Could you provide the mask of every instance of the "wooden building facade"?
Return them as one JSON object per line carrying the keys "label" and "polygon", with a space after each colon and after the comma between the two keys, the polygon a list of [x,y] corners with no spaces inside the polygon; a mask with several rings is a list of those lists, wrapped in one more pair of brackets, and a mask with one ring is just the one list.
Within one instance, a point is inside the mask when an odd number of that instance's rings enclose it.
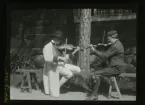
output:
{"label": "wooden building facade", "polygon": [[[16,11],[12,13],[12,26],[11,31],[12,35],[10,35],[18,38],[16,39],[24,39],[27,35],[31,36],[35,36],[32,41],[33,41],[34,45],[33,47],[37,47],[41,48],[42,47],[42,43],[41,43],[44,36],[49,34],[49,30],[50,32],[53,27],[59,27],[64,33],[66,37],[69,37],[68,43],[72,43],[73,44],[78,45],[82,48],[86,48],[85,47],[90,45],[92,37],[93,32],[95,28],[91,26],[94,22],[97,25],[99,25],[110,22],[116,22],[115,24],[119,24],[115,21],[125,21],[136,20],[136,10],[135,12],[130,10],[116,9],[118,10],[112,9],[63,9],[59,9],[43,10],[39,9],[37,10],[27,11],[21,12],[23,11]],[[89,64],[90,50],[88,49],[79,52],[79,66],[84,70],[90,70],[90,62]],[[113,27],[115,26],[110,23],[109,24],[107,28],[106,25],[102,25],[106,27],[102,29],[104,30],[109,30],[108,27],[115,28]],[[18,17],[16,16],[19,12],[20,16]],[[77,43],[73,41],[76,39]],[[13,43],[11,40],[11,44]],[[16,32],[13,31],[16,30]]]}

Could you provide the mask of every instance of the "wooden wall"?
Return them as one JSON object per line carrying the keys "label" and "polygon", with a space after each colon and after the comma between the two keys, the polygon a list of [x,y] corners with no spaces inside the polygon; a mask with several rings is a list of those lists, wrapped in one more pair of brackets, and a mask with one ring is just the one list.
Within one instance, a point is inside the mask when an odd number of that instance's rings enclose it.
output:
{"label": "wooden wall", "polygon": [[[74,40],[78,39],[76,30],[77,26],[78,23],[74,23],[73,16],[73,11],[69,10],[64,10],[66,11],[61,10],[60,10],[55,14],[53,14],[54,10],[51,11],[45,10],[45,15],[43,19],[41,21],[41,16],[42,11],[40,10],[34,11],[34,10],[32,11],[22,11],[25,12],[24,15],[19,11],[13,12],[12,21],[13,22],[11,30],[11,37],[13,37],[11,44],[12,47],[18,46],[15,36],[18,36],[22,34],[22,30],[21,25],[17,23],[19,25],[15,25],[17,21],[21,23],[22,25],[24,22],[24,21],[22,17],[28,18],[28,17],[30,18],[25,21],[27,23],[25,26],[25,27],[29,34],[42,34],[40,35],[36,35],[35,39],[33,40],[34,46],[35,47],[41,47],[42,41],[43,36],[44,38],[44,34],[48,34],[51,29],[51,27],[57,25],[61,25],[61,29],[63,30],[65,36],[68,37],[68,43],[76,44],[77,41]],[[97,22],[92,22],[91,37],[91,42],[95,44],[96,43],[98,43],[101,39],[102,41],[103,30],[107,30],[113,28],[111,29],[115,29],[118,31],[120,39],[124,44],[125,46],[129,46],[134,43],[136,43],[136,20],[128,20],[124,21],[118,20],[120,21],[111,21],[101,22],[95,23]],[[133,43],[128,43],[128,39],[129,40],[134,38]],[[61,16],[60,20],[58,20],[60,12],[61,11]],[[17,18],[15,15],[19,13],[19,14],[21,13],[21,15],[17,15]],[[38,31],[40,27],[40,30],[42,27],[42,31]],[[52,17],[57,17],[55,18]],[[36,17],[38,18],[35,18]],[[65,21],[62,21],[63,20]],[[37,23],[39,24],[36,24]],[[43,24],[40,24],[41,23]],[[19,43],[19,40],[18,41]]]}

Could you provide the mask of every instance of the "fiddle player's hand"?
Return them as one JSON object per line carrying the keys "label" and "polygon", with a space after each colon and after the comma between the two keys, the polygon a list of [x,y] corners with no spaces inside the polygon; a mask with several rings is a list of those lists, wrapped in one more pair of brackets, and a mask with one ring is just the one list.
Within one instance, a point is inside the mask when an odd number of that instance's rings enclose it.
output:
{"label": "fiddle player's hand", "polygon": [[91,43],[90,47],[92,51],[96,51],[95,50],[92,44]]}
{"label": "fiddle player's hand", "polygon": [[66,62],[67,61],[67,57],[63,57],[59,56],[58,59],[58,61],[61,61]]}
{"label": "fiddle player's hand", "polygon": [[64,56],[64,60],[67,61],[69,58],[69,54],[67,54]]}
{"label": "fiddle player's hand", "polygon": [[107,44],[98,43],[98,45],[108,46],[107,45]]}
{"label": "fiddle player's hand", "polygon": [[72,55],[73,55],[80,50],[80,47],[76,46],[78,47],[73,51]]}
{"label": "fiddle player's hand", "polygon": [[107,44],[99,43],[96,45],[104,45],[105,46]]}
{"label": "fiddle player's hand", "polygon": [[96,45],[101,45],[103,43],[99,43]]}
{"label": "fiddle player's hand", "polygon": [[80,49],[80,47],[78,45],[77,48],[76,47],[75,51],[79,51]]}

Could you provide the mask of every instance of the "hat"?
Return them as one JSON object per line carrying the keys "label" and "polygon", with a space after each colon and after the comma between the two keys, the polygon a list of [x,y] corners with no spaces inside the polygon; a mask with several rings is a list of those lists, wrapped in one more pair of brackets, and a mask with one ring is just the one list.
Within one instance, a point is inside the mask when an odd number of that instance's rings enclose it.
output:
{"label": "hat", "polygon": [[63,38],[63,34],[60,30],[56,30],[55,32],[54,30],[50,36],[52,37]]}
{"label": "hat", "polygon": [[117,31],[113,30],[112,30],[108,32],[107,35],[108,37],[117,38],[118,36],[118,35]]}

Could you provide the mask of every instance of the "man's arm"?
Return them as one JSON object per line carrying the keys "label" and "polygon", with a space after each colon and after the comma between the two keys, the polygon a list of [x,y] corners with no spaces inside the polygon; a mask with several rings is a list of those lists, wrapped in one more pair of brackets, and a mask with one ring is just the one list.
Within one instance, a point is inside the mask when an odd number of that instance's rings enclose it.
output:
{"label": "man's arm", "polygon": [[45,61],[52,62],[56,62],[60,60],[62,61],[66,61],[67,60],[63,57],[54,55],[53,48],[52,44],[50,43],[46,45],[43,49],[43,53]]}
{"label": "man's arm", "polygon": [[43,49],[43,53],[45,61],[52,62],[53,62],[54,57],[51,43],[47,44]]}
{"label": "man's arm", "polygon": [[54,56],[53,58],[53,62],[56,62],[60,59],[59,56]]}
{"label": "man's arm", "polygon": [[77,47],[72,54],[74,56],[80,49],[80,47]]}
{"label": "man's arm", "polygon": [[69,57],[70,59],[74,57],[74,56],[80,49],[80,47],[77,47],[70,55],[69,53]]}
{"label": "man's arm", "polygon": [[98,56],[102,58],[108,58],[114,55],[118,52],[117,48],[113,47],[110,48],[105,52],[104,53],[97,50],[93,49],[93,52]]}

